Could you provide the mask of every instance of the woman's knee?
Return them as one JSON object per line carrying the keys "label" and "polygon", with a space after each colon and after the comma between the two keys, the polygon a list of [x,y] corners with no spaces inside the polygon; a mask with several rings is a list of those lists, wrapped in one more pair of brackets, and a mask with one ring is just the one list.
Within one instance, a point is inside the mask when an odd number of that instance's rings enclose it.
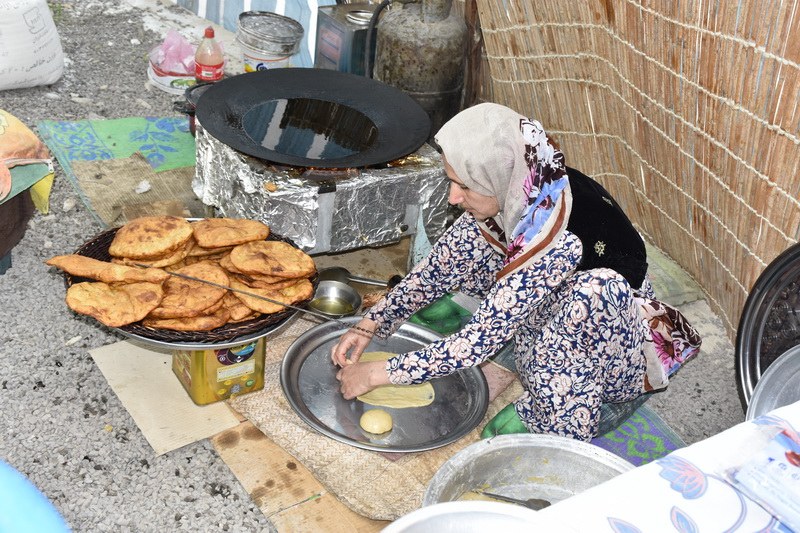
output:
{"label": "woman's knee", "polygon": [[622,275],[611,269],[605,268],[597,268],[577,273],[574,278],[573,293],[576,298],[587,300],[598,301],[602,303],[610,303],[617,302],[626,306],[632,301],[634,294],[632,287]]}

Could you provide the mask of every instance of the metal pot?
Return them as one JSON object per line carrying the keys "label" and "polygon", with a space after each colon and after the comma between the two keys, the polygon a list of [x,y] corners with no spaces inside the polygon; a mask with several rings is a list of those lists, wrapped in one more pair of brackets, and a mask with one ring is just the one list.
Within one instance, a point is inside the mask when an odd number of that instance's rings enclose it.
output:
{"label": "metal pot", "polygon": [[474,443],[453,456],[439,469],[428,485],[423,501],[423,506],[450,501],[459,501],[465,494],[477,489],[499,494],[522,500],[533,498],[543,499],[550,503],[556,503],[634,468],[632,464],[613,454],[589,443],[552,435],[527,434],[502,435]]}
{"label": "metal pot", "polygon": [[174,110],[187,115],[189,118],[189,128],[192,135],[194,136],[196,131],[195,116],[196,108],[200,97],[213,83],[198,83],[186,89],[184,96],[185,100],[174,102],[173,106]]}

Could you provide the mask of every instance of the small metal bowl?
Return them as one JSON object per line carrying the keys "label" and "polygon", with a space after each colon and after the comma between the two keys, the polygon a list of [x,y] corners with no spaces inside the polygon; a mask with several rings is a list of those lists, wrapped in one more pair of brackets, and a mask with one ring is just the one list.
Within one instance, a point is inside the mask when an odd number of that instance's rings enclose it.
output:
{"label": "small metal bowl", "polygon": [[308,305],[310,309],[317,312],[333,318],[339,318],[356,314],[360,309],[362,302],[361,296],[354,288],[347,284],[338,281],[324,280],[319,282],[314,297]]}

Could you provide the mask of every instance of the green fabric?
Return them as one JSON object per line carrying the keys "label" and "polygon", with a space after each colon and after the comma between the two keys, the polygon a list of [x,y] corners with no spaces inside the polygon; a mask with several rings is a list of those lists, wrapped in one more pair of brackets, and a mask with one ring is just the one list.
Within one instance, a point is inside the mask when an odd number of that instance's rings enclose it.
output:
{"label": "green fabric", "polygon": [[[661,458],[687,444],[647,405],[640,405],[632,415],[612,430],[591,440],[592,444],[615,454],[636,466],[642,465]],[[529,431],[517,414],[513,403],[510,403],[489,421],[481,433],[482,440],[499,435],[522,433]]]}
{"label": "green fabric", "polygon": [[10,171],[12,179],[11,184],[11,189],[9,195],[0,202],[0,205],[25,190],[29,188],[46,176],[51,173],[50,165],[44,163],[34,163],[30,164],[20,165],[11,168]]}
{"label": "green fabric", "polygon": [[484,428],[481,434],[481,438],[484,439],[498,435],[522,433],[527,433],[528,429],[517,414],[514,403],[510,403],[490,420]]}
{"label": "green fabric", "polygon": [[39,134],[48,147],[69,174],[70,161],[87,161],[126,158],[137,152],[142,154],[156,172],[195,165],[195,141],[189,130],[188,117],[134,117],[105,120],[57,121],[42,121],[37,124]]}
{"label": "green fabric", "polygon": [[471,318],[471,313],[452,301],[452,294],[446,294],[446,295],[429,305],[421,309],[409,318],[409,322],[421,325],[437,332],[443,335],[449,335],[459,330]]}

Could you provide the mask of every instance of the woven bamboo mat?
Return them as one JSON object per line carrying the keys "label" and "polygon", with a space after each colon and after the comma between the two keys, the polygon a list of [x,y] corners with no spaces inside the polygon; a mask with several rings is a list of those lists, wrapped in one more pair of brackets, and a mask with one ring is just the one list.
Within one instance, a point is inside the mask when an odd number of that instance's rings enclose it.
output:
{"label": "woven bamboo mat", "polygon": [[195,141],[190,132],[187,117],[131,117],[122,119],[65,121],[42,121],[37,126],[44,141],[57,159],[67,178],[89,211],[106,226],[118,226],[138,216],[169,214],[177,216],[203,216],[205,209],[192,190],[191,183],[195,173]]}
{"label": "woven bamboo mat", "polygon": [[748,291],[769,262],[800,238],[800,106],[800,56],[797,45],[800,21],[793,2],[640,2],[636,0],[507,2],[476,0],[488,69],[486,97],[540,120],[564,151],[569,165],[597,178],[618,199],[645,237],[686,269],[706,292],[711,308],[722,317],[728,334],[733,339]]}

